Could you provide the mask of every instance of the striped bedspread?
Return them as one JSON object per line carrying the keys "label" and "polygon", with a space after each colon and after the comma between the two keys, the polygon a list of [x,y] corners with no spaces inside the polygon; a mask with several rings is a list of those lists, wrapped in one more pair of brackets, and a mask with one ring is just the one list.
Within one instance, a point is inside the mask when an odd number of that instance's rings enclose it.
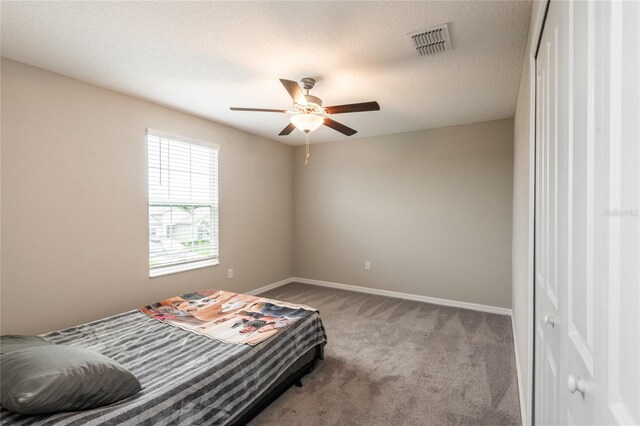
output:
{"label": "striped bedspread", "polygon": [[5,425],[164,425],[227,424],[233,422],[239,414],[262,394],[296,360],[309,350],[326,341],[325,331],[317,312],[305,317],[269,340],[255,346],[225,343],[163,324],[136,310],[91,323],[43,335],[50,342],[79,346],[99,352],[119,362],[137,376],[143,387],[142,391],[128,399],[112,405],[82,412],[69,412],[43,416],[25,416],[11,413],[4,409],[0,410],[0,424]]}

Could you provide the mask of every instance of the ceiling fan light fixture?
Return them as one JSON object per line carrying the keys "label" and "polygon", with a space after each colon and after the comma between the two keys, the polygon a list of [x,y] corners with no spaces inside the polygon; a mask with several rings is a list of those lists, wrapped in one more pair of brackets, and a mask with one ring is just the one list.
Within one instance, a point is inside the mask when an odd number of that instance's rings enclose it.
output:
{"label": "ceiling fan light fixture", "polygon": [[293,125],[298,129],[305,133],[309,133],[314,131],[320,127],[324,122],[324,117],[318,115],[306,113],[302,113],[291,116],[290,120]]}
{"label": "ceiling fan light fixture", "polygon": [[[321,99],[308,93],[315,86],[315,80],[311,78],[303,78],[301,82],[303,86],[292,80],[280,79],[280,81],[291,97],[293,102],[293,111],[278,109],[231,107],[231,110],[236,111],[270,112],[277,113],[290,113],[295,114],[290,119],[290,123],[277,135],[282,136],[290,135],[296,128],[308,135],[322,125],[326,126],[346,136],[352,136],[358,132],[328,117],[328,115],[372,111],[379,111],[381,106],[375,101],[355,103],[323,107]],[[307,95],[303,94],[303,87],[307,91]]]}

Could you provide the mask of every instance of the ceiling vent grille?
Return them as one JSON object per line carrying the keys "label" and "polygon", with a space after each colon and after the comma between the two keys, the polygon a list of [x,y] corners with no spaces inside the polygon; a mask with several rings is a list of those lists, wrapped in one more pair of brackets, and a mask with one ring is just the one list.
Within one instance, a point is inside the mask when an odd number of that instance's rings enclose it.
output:
{"label": "ceiling vent grille", "polygon": [[451,39],[450,38],[448,24],[443,24],[434,27],[412,32],[408,34],[414,45],[416,51],[420,56],[433,55],[452,49]]}

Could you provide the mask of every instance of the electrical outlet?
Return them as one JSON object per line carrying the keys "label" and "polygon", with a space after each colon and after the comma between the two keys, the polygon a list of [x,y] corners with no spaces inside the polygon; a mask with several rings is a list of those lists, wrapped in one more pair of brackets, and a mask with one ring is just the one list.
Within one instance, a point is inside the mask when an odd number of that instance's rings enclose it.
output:
{"label": "electrical outlet", "polygon": [[229,268],[228,271],[228,278],[231,279],[234,277],[233,269],[231,268]]}
{"label": "electrical outlet", "polygon": [[369,260],[365,260],[365,270],[370,270],[371,268],[371,262]]}

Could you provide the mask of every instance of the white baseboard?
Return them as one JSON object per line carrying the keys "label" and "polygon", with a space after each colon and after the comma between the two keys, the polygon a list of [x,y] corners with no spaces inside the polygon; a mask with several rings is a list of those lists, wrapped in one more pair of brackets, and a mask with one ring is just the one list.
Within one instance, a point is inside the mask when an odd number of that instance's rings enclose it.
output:
{"label": "white baseboard", "polygon": [[291,277],[262,287],[253,290],[246,293],[246,294],[253,295],[259,294],[276,288],[290,283],[294,281],[294,278]]}
{"label": "white baseboard", "polygon": [[289,281],[345,290],[357,292],[384,296],[403,299],[442,305],[485,312],[503,315],[511,315],[511,309],[507,308],[457,301],[426,296],[393,291],[358,286],[331,282],[304,278],[296,277],[292,277]]}
{"label": "white baseboard", "polygon": [[[473,310],[490,313],[511,316],[511,309],[507,308],[452,300],[387,290],[371,288],[339,283],[318,280],[298,277],[291,277],[253,290],[245,294],[254,295],[294,282],[344,290],[370,294],[416,301]],[[515,328],[513,330],[515,334]]]}
{"label": "white baseboard", "polygon": [[513,337],[516,368],[519,395],[522,425],[525,426],[527,425],[527,406],[526,397],[522,380],[522,374],[520,366],[520,361],[519,357],[518,346],[516,336],[516,331],[514,319],[514,315],[511,315],[511,321]]}

